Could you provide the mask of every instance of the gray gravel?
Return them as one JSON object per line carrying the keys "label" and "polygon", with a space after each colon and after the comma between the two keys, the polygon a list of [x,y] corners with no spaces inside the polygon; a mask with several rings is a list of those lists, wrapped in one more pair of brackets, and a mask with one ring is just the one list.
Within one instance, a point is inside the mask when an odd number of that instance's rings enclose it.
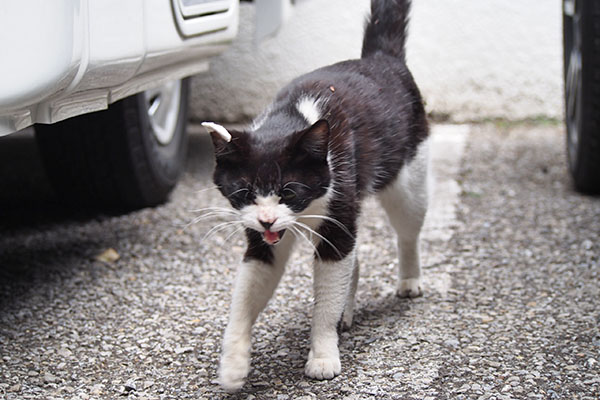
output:
{"label": "gray gravel", "polygon": [[[204,238],[211,224],[202,223],[184,227],[196,215],[189,210],[225,203],[209,183],[211,164],[205,135],[192,135],[192,158],[185,177],[168,205],[123,216],[88,216],[45,205],[53,194],[35,190],[45,184],[31,184],[31,196],[18,204],[7,202],[11,195],[0,195],[3,223],[0,233],[0,396],[6,399],[92,399],[125,397],[135,399],[225,398],[256,399],[596,399],[600,397],[600,199],[574,194],[565,171],[562,127],[551,125],[487,125],[473,126],[460,177],[459,223],[450,240],[425,238],[423,248],[427,290],[424,297],[412,300],[397,299],[393,294],[396,278],[392,232],[374,201],[367,204],[360,233],[359,257],[362,267],[355,326],[341,336],[342,374],[331,381],[315,382],[302,375],[309,342],[311,291],[310,257],[305,246],[294,258],[273,300],[257,322],[254,332],[252,371],[242,393],[228,396],[215,383],[220,340],[226,320],[232,279],[243,250],[242,236],[223,232]],[[120,257],[117,261],[98,261],[97,256],[112,247]]]}

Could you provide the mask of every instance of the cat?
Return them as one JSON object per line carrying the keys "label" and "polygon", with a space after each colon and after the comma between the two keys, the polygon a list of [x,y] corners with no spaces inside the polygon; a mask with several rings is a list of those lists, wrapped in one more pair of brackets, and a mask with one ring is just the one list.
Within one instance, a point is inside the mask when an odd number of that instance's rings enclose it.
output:
{"label": "cat", "polygon": [[429,198],[428,147],[428,125],[421,95],[405,63],[405,39],[410,0],[371,0],[371,17],[367,20],[360,59],[346,61],[315,70],[294,80],[277,94],[273,103],[245,131],[232,131],[212,122],[203,123],[211,135],[217,157],[213,181],[234,209],[229,211],[244,228],[248,246],[235,281],[229,320],[224,334],[218,380],[226,390],[235,391],[243,386],[249,372],[251,332],[252,325],[272,295],[283,273],[295,239],[308,240],[314,251],[314,306],[311,330],[311,343],[305,370],[307,376],[317,379],[332,379],[341,372],[337,325],[351,326],[359,268],[356,257],[357,220],[362,200],[369,195],[377,195],[396,233],[399,253],[399,273],[398,296],[413,297],[422,295],[419,240]]}

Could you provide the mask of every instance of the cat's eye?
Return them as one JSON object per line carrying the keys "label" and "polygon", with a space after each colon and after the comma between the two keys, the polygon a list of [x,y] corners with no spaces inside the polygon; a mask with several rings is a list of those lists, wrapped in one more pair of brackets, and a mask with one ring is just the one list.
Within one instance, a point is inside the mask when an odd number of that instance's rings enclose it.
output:
{"label": "cat's eye", "polygon": [[282,200],[287,201],[293,200],[297,196],[295,191],[286,188],[286,189],[283,190],[280,195]]}

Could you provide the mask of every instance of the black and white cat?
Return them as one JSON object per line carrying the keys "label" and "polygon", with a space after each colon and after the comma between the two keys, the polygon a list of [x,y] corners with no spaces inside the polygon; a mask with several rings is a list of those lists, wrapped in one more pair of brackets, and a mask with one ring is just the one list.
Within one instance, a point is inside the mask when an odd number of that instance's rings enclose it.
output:
{"label": "black and white cat", "polygon": [[337,325],[351,326],[359,269],[356,257],[357,222],[362,199],[376,193],[396,232],[400,261],[398,293],[402,298],[421,295],[419,237],[428,204],[428,128],[421,96],[405,63],[406,25],[410,0],[372,0],[371,15],[366,27],[361,58],[332,65],[301,76],[282,89],[267,110],[255,120],[248,130],[229,132],[222,126],[209,122],[203,124],[211,133],[216,152],[215,183],[233,207],[232,213],[245,228],[248,246],[235,282],[229,322],[225,330],[219,372],[220,384],[229,391],[241,388],[249,372],[251,333],[253,323],[272,295],[283,273],[295,239],[310,240],[314,250],[314,307],[311,334],[311,344],[305,369],[306,376],[318,379],[331,379],[341,372]]}

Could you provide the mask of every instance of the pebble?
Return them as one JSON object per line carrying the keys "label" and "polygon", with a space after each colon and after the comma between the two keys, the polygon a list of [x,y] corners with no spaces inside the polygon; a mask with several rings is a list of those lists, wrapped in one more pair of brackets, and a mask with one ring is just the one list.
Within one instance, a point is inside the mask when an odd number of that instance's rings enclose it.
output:
{"label": "pebble", "polygon": [[21,384],[15,384],[11,386],[8,389],[9,392],[20,392],[22,387]]}
{"label": "pebble", "polygon": [[71,386],[66,386],[62,388],[62,390],[70,394],[73,394],[75,392],[75,388],[74,388]]}
{"label": "pebble", "polygon": [[177,354],[179,354],[190,353],[194,351],[194,348],[192,347],[178,347],[173,351]]}
{"label": "pebble", "polygon": [[57,353],[58,355],[66,358],[71,356],[72,354],[72,353],[69,349],[62,347],[57,351]]}
{"label": "pebble", "polygon": [[48,372],[46,372],[43,377],[44,382],[47,383],[54,383],[58,381],[60,379]]}

